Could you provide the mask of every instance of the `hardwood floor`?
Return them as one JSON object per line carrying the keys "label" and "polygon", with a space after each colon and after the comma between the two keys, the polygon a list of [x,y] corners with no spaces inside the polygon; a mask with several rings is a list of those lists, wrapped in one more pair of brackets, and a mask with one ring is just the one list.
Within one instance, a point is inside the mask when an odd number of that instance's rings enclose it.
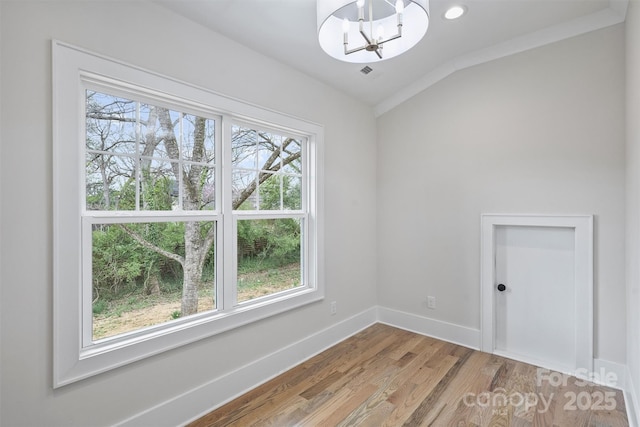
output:
{"label": "hardwood floor", "polygon": [[424,426],[444,427],[489,426],[611,427],[628,426],[623,395],[621,391],[588,383],[558,373],[540,372],[534,366],[459,346],[381,324],[375,324],[190,424],[189,427],[220,426]]}

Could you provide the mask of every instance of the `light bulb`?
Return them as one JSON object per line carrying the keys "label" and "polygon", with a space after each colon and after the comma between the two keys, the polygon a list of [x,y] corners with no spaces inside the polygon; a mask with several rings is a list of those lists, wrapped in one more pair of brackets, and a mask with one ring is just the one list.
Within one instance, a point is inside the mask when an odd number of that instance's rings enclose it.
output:
{"label": "light bulb", "polygon": [[350,24],[349,20],[345,17],[343,21],[342,26],[343,31],[345,34],[348,33]]}
{"label": "light bulb", "polygon": [[395,4],[396,13],[400,14],[403,13],[404,9],[404,1],[402,0],[397,0]]}
{"label": "light bulb", "polygon": [[463,6],[457,6],[457,5],[450,8],[446,11],[444,15],[446,19],[451,20],[456,19],[460,17],[466,12],[466,8]]}
{"label": "light bulb", "polygon": [[358,8],[362,8],[364,6],[365,0],[357,0],[356,3],[356,4]]}

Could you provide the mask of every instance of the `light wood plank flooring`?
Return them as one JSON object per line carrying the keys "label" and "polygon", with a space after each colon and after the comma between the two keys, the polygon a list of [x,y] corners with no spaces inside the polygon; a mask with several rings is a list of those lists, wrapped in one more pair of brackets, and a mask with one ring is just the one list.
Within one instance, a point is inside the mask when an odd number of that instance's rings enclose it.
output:
{"label": "light wood plank flooring", "polygon": [[622,391],[583,382],[560,374],[539,375],[535,366],[477,351],[381,324],[375,324],[190,424],[190,427],[217,426],[428,426],[440,427],[484,426],[615,427],[628,426]]}

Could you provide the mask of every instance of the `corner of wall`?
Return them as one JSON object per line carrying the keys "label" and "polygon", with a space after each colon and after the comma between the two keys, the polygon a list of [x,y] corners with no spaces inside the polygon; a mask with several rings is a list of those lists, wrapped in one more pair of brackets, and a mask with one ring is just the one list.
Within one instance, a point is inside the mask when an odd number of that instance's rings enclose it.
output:
{"label": "corner of wall", "polygon": [[638,395],[635,388],[630,371],[627,366],[626,372],[625,387],[625,399],[627,414],[628,421],[630,427],[637,427],[640,419],[640,415],[639,411],[640,407],[638,399]]}
{"label": "corner of wall", "polygon": [[640,314],[638,314],[638,304],[640,304],[640,270],[637,263],[640,258],[640,198],[638,194],[640,187],[640,124],[637,119],[640,109],[640,1],[636,0],[627,1],[625,34],[626,40],[626,172],[626,281],[627,313],[627,370],[626,383],[629,423],[633,426],[640,422],[640,355]]}

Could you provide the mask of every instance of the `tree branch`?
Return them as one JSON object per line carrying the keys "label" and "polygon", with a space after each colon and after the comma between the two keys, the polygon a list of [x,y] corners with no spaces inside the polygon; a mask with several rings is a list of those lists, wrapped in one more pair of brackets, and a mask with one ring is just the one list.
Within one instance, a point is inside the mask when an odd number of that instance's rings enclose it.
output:
{"label": "tree branch", "polygon": [[100,120],[116,121],[123,122],[136,123],[136,119],[134,118],[122,117],[120,112],[114,113],[91,112],[91,111],[86,113],[86,117],[91,119]]}
{"label": "tree branch", "polygon": [[183,257],[165,250],[149,242],[142,237],[138,234],[123,224],[118,224],[129,236],[148,249],[152,250],[166,257],[174,260],[180,263],[184,268],[184,263],[185,261]]}
{"label": "tree branch", "polygon": [[[252,181],[239,195],[238,199],[234,200],[232,206],[234,210],[238,209],[240,205],[250,197],[252,193],[256,190],[257,185],[255,181]],[[301,158],[301,151],[288,157],[282,161],[282,167],[286,166],[295,160]],[[258,185],[261,184],[273,175],[265,172],[260,172],[258,180]],[[276,164],[265,170],[273,172],[277,172],[281,166],[280,164]],[[269,161],[265,162],[265,167],[269,162]],[[279,150],[275,152],[277,154]]]}

